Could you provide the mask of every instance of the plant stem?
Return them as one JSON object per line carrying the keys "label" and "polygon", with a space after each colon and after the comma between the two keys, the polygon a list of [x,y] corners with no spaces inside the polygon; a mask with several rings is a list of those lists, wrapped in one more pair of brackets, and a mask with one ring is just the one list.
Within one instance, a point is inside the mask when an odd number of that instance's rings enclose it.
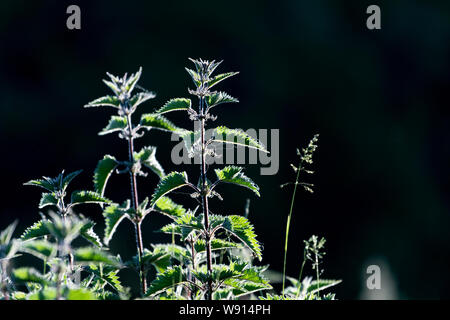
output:
{"label": "plant stem", "polygon": [[[144,267],[142,263],[143,249],[143,244],[141,228],[141,221],[139,220],[135,222],[134,221],[136,239],[136,243],[138,255],[139,267],[139,272],[141,287],[141,294],[144,295],[147,290],[147,286]],[[127,114],[128,131],[127,141],[128,139],[129,155],[129,161],[132,166],[134,165],[134,146],[133,129],[131,119],[131,115]],[[136,174],[131,166],[130,171],[131,192],[133,209],[137,210],[139,205]]]}
{"label": "plant stem", "polygon": [[201,118],[201,165],[202,195],[202,204],[204,219],[205,235],[206,255],[207,269],[209,276],[207,285],[207,289],[206,300],[212,300],[212,294],[213,290],[212,285],[212,265],[211,242],[211,236],[209,224],[209,216],[207,188],[206,171],[206,156],[205,133],[205,115],[203,111],[204,99],[203,97],[200,98]]}
{"label": "plant stem", "polygon": [[297,170],[296,181],[295,181],[293,193],[291,201],[290,210],[287,220],[285,240],[284,253],[283,275],[282,288],[282,294],[284,295],[285,286],[286,272],[287,253],[288,245],[288,241],[290,226],[292,215],[295,198],[298,183],[301,170],[302,160],[300,160],[299,165]]}
{"label": "plant stem", "polygon": [[303,270],[306,262],[306,248],[304,251],[303,260],[300,271],[298,281],[298,290],[296,296],[296,298],[298,298],[300,294],[302,279]]}

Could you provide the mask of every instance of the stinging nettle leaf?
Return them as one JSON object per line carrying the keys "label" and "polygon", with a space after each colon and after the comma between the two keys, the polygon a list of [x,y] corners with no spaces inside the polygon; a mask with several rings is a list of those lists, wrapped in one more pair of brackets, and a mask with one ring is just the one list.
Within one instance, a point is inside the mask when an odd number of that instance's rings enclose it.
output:
{"label": "stinging nettle leaf", "polygon": [[45,240],[33,240],[29,241],[26,241],[21,244],[21,251],[32,255],[42,260],[44,260],[48,259],[52,257],[56,254],[57,250],[57,249],[56,245]]}
{"label": "stinging nettle leaf", "polygon": [[83,170],[79,170],[74,172],[73,172],[69,174],[64,177],[62,182],[63,186],[63,190],[65,190],[71,181],[80,174]]}
{"label": "stinging nettle leaf", "polygon": [[113,157],[109,155],[105,155],[103,159],[99,161],[95,170],[94,175],[94,185],[95,191],[99,193],[102,197],[104,194],[107,182],[113,171],[117,168],[118,164],[117,160]]}
{"label": "stinging nettle leaf", "polygon": [[163,130],[161,131],[177,132],[181,130],[177,127],[170,121],[164,117],[160,115],[154,114],[143,114],[141,117],[140,126],[147,129],[147,130],[154,129]]}
{"label": "stinging nettle leaf", "polygon": [[259,188],[251,179],[244,175],[242,171],[243,169],[242,167],[232,166],[228,166],[222,169],[215,169],[215,171],[218,181],[228,183],[239,185],[247,188],[253,191],[258,196],[260,197]]}
{"label": "stinging nettle leaf", "polygon": [[124,115],[123,117],[119,116],[112,116],[107,126],[100,132],[99,131],[99,135],[104,135],[119,131],[121,131],[127,128],[127,119]]}
{"label": "stinging nettle leaf", "polygon": [[223,228],[228,231],[235,236],[242,242],[250,249],[252,250],[259,260],[262,260],[262,256],[261,247],[259,243],[256,239],[256,235],[254,232],[253,227],[250,223],[249,220],[242,216],[235,215],[231,215],[226,217],[224,222],[222,225]]}
{"label": "stinging nettle leaf", "polygon": [[28,227],[21,236],[20,239],[24,241],[36,238],[45,236],[50,234],[50,232],[42,220],[41,220],[31,225],[33,226]]}
{"label": "stinging nettle leaf", "polygon": [[116,96],[120,96],[120,92],[121,92],[120,88],[114,83],[110,81],[107,80],[103,80],[104,83],[114,92]]}
{"label": "stinging nettle leaf", "polygon": [[57,191],[53,183],[51,183],[50,179],[38,179],[34,180],[31,180],[23,184],[26,185],[37,186],[45,189],[51,192],[53,192]]}
{"label": "stinging nettle leaf", "polygon": [[240,72],[227,72],[229,73],[220,74],[216,76],[212,79],[207,82],[208,87],[211,88],[215,85],[224,80],[230,77],[238,74]]}
{"label": "stinging nettle leaf", "polygon": [[120,106],[120,102],[118,98],[114,96],[103,96],[105,97],[101,97],[90,102],[84,106],[86,108],[93,107],[110,106],[108,107],[119,108]]}
{"label": "stinging nettle leaf", "polygon": [[81,264],[90,264],[95,263],[93,264],[103,263],[108,265],[117,266],[119,265],[119,262],[113,257],[106,252],[101,250],[94,247],[85,247],[74,250],[73,255],[76,263]]}
{"label": "stinging nettle leaf", "polygon": [[240,102],[235,98],[231,97],[231,96],[224,92],[216,92],[210,95],[211,96],[206,97],[206,101],[208,108],[209,109],[221,104],[226,103],[235,103]]}
{"label": "stinging nettle leaf", "polygon": [[160,180],[154,192],[152,197],[151,204],[153,205],[162,197],[166,194],[174,190],[182,187],[188,185],[188,180],[186,172],[171,172]]}
{"label": "stinging nettle leaf", "polygon": [[96,246],[100,248],[102,247],[102,244],[99,237],[92,228],[96,225],[95,224],[94,222],[88,219],[86,219],[86,221],[82,228],[80,230],[80,235],[85,239]]}
{"label": "stinging nettle leaf", "polygon": [[238,145],[256,149],[266,153],[270,153],[262,143],[250,136],[242,130],[236,129],[230,129],[224,126],[220,126],[215,128],[213,132],[214,141],[217,142]]}
{"label": "stinging nettle leaf", "polygon": [[173,287],[173,286],[182,284],[187,282],[187,277],[185,271],[179,266],[168,267],[163,273],[158,274],[155,280],[151,284],[148,290],[144,296],[151,296],[159,293],[164,291],[169,288]]}
{"label": "stinging nettle leaf", "polygon": [[93,191],[74,191],[71,195],[71,206],[82,204],[93,203],[98,204],[111,203],[111,201],[110,200],[103,197],[98,193]]}
{"label": "stinging nettle leaf", "polygon": [[138,71],[134,74],[132,74],[125,84],[125,90],[129,93],[131,93],[139,80],[142,74],[142,67],[140,67]]}
{"label": "stinging nettle leaf", "polygon": [[191,106],[191,100],[186,98],[175,98],[170,100],[165,104],[165,105],[156,111],[154,112],[157,114],[162,114],[174,111],[184,110],[188,110]]}
{"label": "stinging nettle leaf", "polygon": [[44,285],[48,283],[47,279],[40,273],[35,269],[33,268],[24,267],[20,268],[17,268],[12,271],[13,277],[16,282],[25,283],[29,282],[42,284]]}
{"label": "stinging nettle leaf", "polygon": [[158,199],[155,204],[155,209],[159,211],[161,213],[168,216],[173,219],[176,219],[181,217],[186,214],[186,209],[182,206],[173,202],[170,198],[166,197],[163,196]]}
{"label": "stinging nettle leaf", "polygon": [[105,208],[103,215],[105,219],[105,226],[106,224],[104,235],[104,242],[107,246],[121,221],[125,218],[129,218],[127,211],[130,207],[129,201],[124,203],[121,207],[116,204],[113,204]]}
{"label": "stinging nettle leaf", "polygon": [[157,148],[152,146],[147,146],[149,147],[145,147],[138,153],[134,152],[134,157],[135,161],[142,163],[145,166],[150,169],[161,178],[165,175],[164,171],[162,167],[158,161],[156,160],[156,156],[155,156]]}
{"label": "stinging nettle leaf", "polygon": [[135,109],[141,104],[149,100],[149,99],[153,99],[157,95],[153,92],[149,91],[144,91],[146,92],[140,92],[134,95],[129,101],[129,102],[133,109]]}
{"label": "stinging nettle leaf", "polygon": [[54,193],[43,193],[39,204],[39,209],[41,209],[47,206],[51,205],[56,206],[58,203],[58,199],[56,198]]}
{"label": "stinging nettle leaf", "polygon": [[[211,245],[211,250],[218,250],[229,249],[238,248],[241,246],[240,245],[233,242],[227,241],[220,239],[211,239],[210,243]],[[194,246],[195,250],[197,253],[206,251],[206,241],[202,239],[198,239],[200,240],[197,240]]]}
{"label": "stinging nettle leaf", "polygon": [[197,88],[201,86],[201,79],[200,75],[196,72],[188,68],[185,68],[185,69],[191,77],[193,81]]}

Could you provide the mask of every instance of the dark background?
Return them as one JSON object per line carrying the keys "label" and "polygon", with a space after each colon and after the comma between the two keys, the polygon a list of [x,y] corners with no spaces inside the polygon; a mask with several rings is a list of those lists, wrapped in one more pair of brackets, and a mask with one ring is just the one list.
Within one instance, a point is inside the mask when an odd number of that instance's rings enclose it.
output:
{"label": "dark background", "polygon": [[[296,161],[296,148],[306,144],[315,132],[321,134],[313,168],[317,173],[307,179],[316,185],[314,195],[302,192],[297,196],[290,242],[288,274],[298,276],[303,241],[312,234],[324,235],[328,240],[324,277],[344,279],[336,290],[339,299],[358,299],[365,282],[365,270],[372,260],[382,261],[391,274],[396,298],[450,298],[449,165],[450,155],[448,94],[450,90],[450,3],[446,1],[273,1],[268,3],[245,1],[124,1],[114,4],[109,1],[17,1],[2,1],[0,12],[0,119],[1,185],[0,230],[15,219],[20,219],[19,232],[38,219],[39,190],[21,185],[25,181],[45,175],[54,177],[63,169],[70,171],[82,168],[85,172],[73,183],[73,188],[92,188],[92,172],[104,153],[126,158],[126,144],[115,136],[98,137],[97,133],[107,124],[108,111],[82,109],[84,104],[109,92],[101,81],[107,71],[118,74],[144,68],[141,85],[157,92],[158,97],[140,108],[147,113],[173,97],[187,96],[187,86],[193,87],[183,67],[190,65],[186,58],[225,59],[219,71],[240,71],[239,76],[225,82],[220,88],[239,98],[241,103],[222,106],[214,112],[220,117],[215,123],[240,128],[280,128],[280,170],[276,176],[260,176],[258,165],[249,165],[246,172],[261,186],[261,199],[242,189],[221,188],[225,202],[213,201],[212,210],[218,213],[242,213],[247,196],[251,198],[250,217],[264,246],[264,261],[275,270],[282,270],[285,223],[292,189],[280,189],[279,185],[295,178],[288,164]],[[197,168],[177,167],[170,162],[171,143],[168,134],[153,132],[138,142],[139,146],[150,144],[158,146],[158,158],[167,170],[187,170],[189,175],[197,178]],[[126,258],[135,253],[132,225],[124,223],[111,243],[112,250]],[[106,195],[118,202],[129,196],[127,176],[114,176]],[[144,224],[145,244],[168,240],[153,232],[168,221],[154,214]],[[368,4],[379,4],[382,12],[382,30],[372,31],[365,28]],[[71,4],[81,5],[82,29],[70,31],[66,27],[66,7]],[[157,180],[153,177],[139,180],[141,198],[151,195]],[[82,213],[98,221],[97,232],[103,234],[101,211],[96,207],[83,208]],[[183,114],[171,119],[179,125],[190,126]],[[191,200],[177,196],[186,206],[194,204]]]}

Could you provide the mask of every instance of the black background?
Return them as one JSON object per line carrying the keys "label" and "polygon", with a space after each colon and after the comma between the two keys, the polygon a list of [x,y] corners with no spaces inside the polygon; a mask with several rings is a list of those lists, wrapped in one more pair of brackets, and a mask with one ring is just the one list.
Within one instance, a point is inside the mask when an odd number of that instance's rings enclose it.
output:
{"label": "black background", "polygon": [[[42,176],[55,176],[63,169],[71,171],[83,168],[85,173],[74,182],[73,188],[92,188],[92,172],[104,153],[126,158],[126,144],[115,136],[97,137],[98,133],[108,122],[108,111],[82,109],[84,104],[109,92],[101,81],[107,71],[118,74],[144,69],[141,85],[158,93],[158,97],[140,109],[149,112],[173,97],[188,96],[187,87],[192,85],[183,67],[190,65],[187,57],[224,60],[219,71],[240,71],[239,76],[225,82],[220,88],[239,98],[240,104],[226,105],[215,111],[219,118],[216,123],[238,128],[280,128],[280,170],[276,176],[260,176],[258,165],[249,165],[246,171],[261,188],[261,199],[244,190],[222,187],[225,202],[213,201],[212,211],[225,214],[242,213],[247,196],[251,198],[250,217],[264,246],[264,261],[277,271],[282,269],[285,220],[288,213],[291,190],[280,189],[279,185],[295,178],[288,164],[296,161],[295,149],[305,145],[314,133],[320,133],[319,147],[313,167],[317,173],[308,180],[316,185],[315,194],[299,193],[294,214],[287,272],[296,277],[301,260],[302,240],[315,233],[328,239],[324,277],[344,279],[336,290],[339,299],[359,298],[365,279],[364,270],[372,259],[382,259],[392,271],[399,298],[449,298],[450,280],[448,269],[450,260],[449,205],[449,108],[450,3],[443,1],[278,1],[191,1],[129,2],[91,1],[2,1],[0,13],[0,115],[1,185],[0,228],[20,218],[19,233],[38,218],[39,189],[21,186],[23,182]],[[158,145],[158,157],[166,170],[186,170],[191,177],[197,177],[197,168],[173,166],[170,160],[171,143],[167,134],[153,132],[137,143]],[[126,259],[135,252],[132,226],[124,223],[110,245]],[[145,244],[169,240],[154,232],[168,220],[154,215],[144,223]],[[118,202],[129,196],[127,176],[113,177],[106,195]],[[379,4],[382,11],[382,30],[370,31],[365,27],[368,4]],[[66,7],[71,4],[81,5],[82,29],[78,31],[66,29]],[[102,235],[103,225],[100,208],[88,207],[81,212],[98,221],[96,231]],[[139,180],[141,198],[151,195],[157,180],[152,178]],[[172,118],[178,125],[188,127],[184,114]],[[177,196],[188,207],[194,204],[191,200]]]}

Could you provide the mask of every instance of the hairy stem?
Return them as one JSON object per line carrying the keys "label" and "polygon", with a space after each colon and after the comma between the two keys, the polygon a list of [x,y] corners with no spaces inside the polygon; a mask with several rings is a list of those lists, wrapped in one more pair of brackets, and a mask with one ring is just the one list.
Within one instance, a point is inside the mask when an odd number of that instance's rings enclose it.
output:
{"label": "hairy stem", "polygon": [[[139,272],[141,287],[141,294],[144,295],[147,290],[147,286],[144,267],[142,263],[143,249],[143,244],[141,228],[141,221],[134,222],[136,239],[136,243],[138,255],[139,267]],[[133,167],[130,170],[131,194],[133,209],[137,210],[139,205],[136,174]],[[129,162],[134,166],[134,146],[133,129],[131,120],[131,116],[129,113],[127,116],[128,130],[128,136],[127,136],[129,151]]]}
{"label": "hairy stem", "polygon": [[301,170],[302,160],[300,160],[300,161],[297,172],[296,179],[294,186],[293,194],[292,196],[289,214],[287,219],[285,240],[284,253],[283,273],[282,286],[282,294],[284,295],[285,286],[286,274],[287,252],[288,246],[288,242],[290,226],[295,198],[296,193],[299,179]]}
{"label": "hairy stem", "polygon": [[207,285],[207,289],[206,300],[212,300],[212,295],[213,291],[212,284],[212,267],[211,240],[211,235],[209,223],[209,219],[208,198],[207,191],[206,168],[206,155],[205,132],[205,119],[203,109],[204,99],[202,96],[200,100],[201,116],[202,116],[201,121],[201,163],[202,199],[202,204],[204,219],[205,234],[206,254],[207,270],[210,277],[209,277]]}

